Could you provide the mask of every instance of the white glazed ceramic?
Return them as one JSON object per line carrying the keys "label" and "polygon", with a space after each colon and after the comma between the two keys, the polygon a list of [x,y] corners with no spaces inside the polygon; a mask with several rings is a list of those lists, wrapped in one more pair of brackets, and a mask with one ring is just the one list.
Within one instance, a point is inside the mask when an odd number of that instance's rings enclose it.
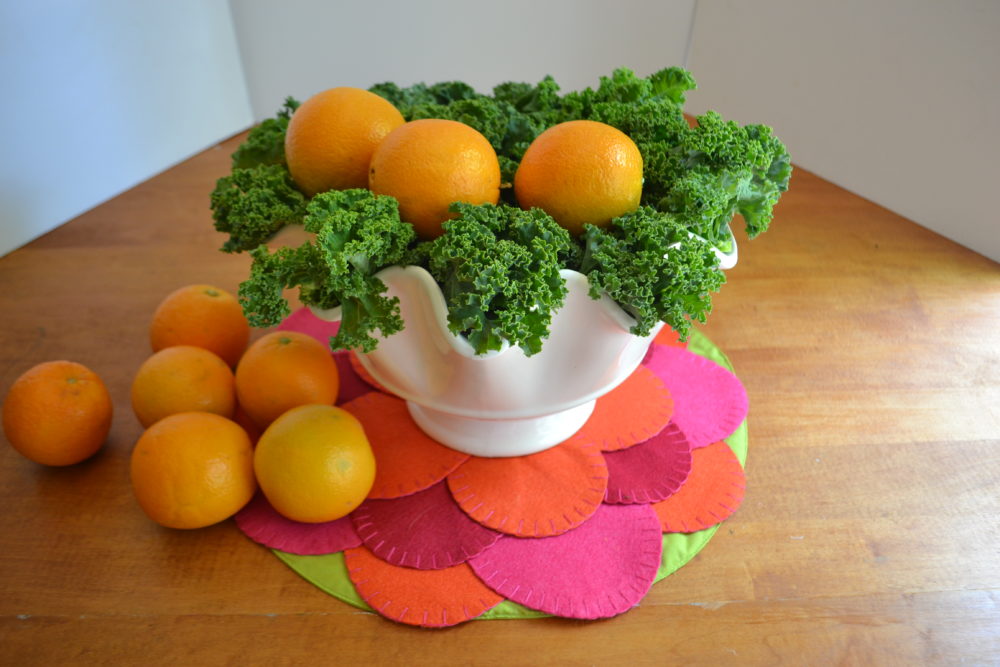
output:
{"label": "white glazed ceramic", "polygon": [[[501,350],[477,357],[470,343],[448,331],[444,295],[430,274],[422,268],[393,266],[376,274],[388,286],[387,296],[399,298],[404,330],[380,340],[376,351],[357,355],[363,367],[384,387],[407,401],[409,411],[418,425],[434,439],[454,449],[481,457],[506,457],[534,453],[556,445],[574,434],[590,416],[596,399],[615,388],[637,368],[663,323],[658,324],[648,336],[638,337],[629,332],[635,321],[607,296],[591,299],[587,277],[573,270],[560,271],[568,290],[564,305],[553,314],[550,332],[539,353],[527,357],[520,348],[507,345]],[[340,308],[313,311],[318,317],[331,321],[340,320]]]}

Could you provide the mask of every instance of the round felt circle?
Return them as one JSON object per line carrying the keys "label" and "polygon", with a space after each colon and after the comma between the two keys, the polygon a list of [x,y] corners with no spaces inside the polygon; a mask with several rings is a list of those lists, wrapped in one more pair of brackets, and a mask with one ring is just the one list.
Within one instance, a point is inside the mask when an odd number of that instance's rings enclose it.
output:
{"label": "round felt circle", "polygon": [[350,518],[358,535],[367,547],[379,558],[394,565],[419,569],[440,569],[462,563],[494,544],[501,535],[469,518],[454,502],[444,482],[418,492],[396,499],[367,500],[351,514]]}
{"label": "round felt circle", "polygon": [[687,481],[692,465],[692,452],[690,444],[683,433],[675,424],[671,423],[660,433],[647,441],[626,449],[603,454],[609,470],[609,479],[605,503],[620,504],[652,503],[662,501],[678,491]]}
{"label": "round felt circle", "polygon": [[602,451],[615,451],[630,447],[657,435],[670,421],[674,408],[673,398],[661,379],[641,364],[628,378],[617,387],[597,400],[592,415],[577,433],[577,437],[597,443]]}
{"label": "round felt circle", "polygon": [[659,522],[651,505],[613,505],[603,504],[591,519],[573,531],[557,536],[539,539],[502,538],[492,547],[470,560],[471,567],[485,584],[506,598],[538,610],[564,617],[585,619],[606,618],[624,612],[639,602],[654,581],[661,557],[662,540]]}
{"label": "round felt circle", "polygon": [[431,627],[444,627],[471,620],[502,601],[501,597],[484,585],[467,564],[459,564],[448,568],[435,570],[420,570],[395,566],[380,559],[363,546],[345,551],[345,562],[349,576],[359,594],[370,607],[382,615],[402,623]]}
{"label": "round felt circle", "polygon": [[[301,576],[328,594],[348,604],[367,611],[374,611],[356,591],[349,577],[343,552],[323,555],[306,556],[291,554],[275,550],[276,556]],[[654,580],[659,582],[692,560],[705,546],[715,534],[719,525],[691,533],[664,533],[660,565]],[[509,600],[504,600],[478,616],[476,620],[540,618],[549,614],[528,608]],[[713,361],[730,370],[732,366],[721,350],[706,337],[696,331],[692,331],[687,350]],[[741,464],[745,464],[748,445],[748,432],[744,421],[725,441]]]}
{"label": "round felt circle", "polygon": [[254,497],[234,518],[241,531],[255,541],[266,546],[295,554],[306,555],[326,554],[358,546],[362,543],[348,517],[322,523],[301,523],[284,517],[274,510],[262,493],[257,493]]}
{"label": "round felt circle", "polygon": [[368,497],[374,499],[397,498],[428,488],[441,480],[470,457],[449,448],[428,437],[412,419],[403,400],[376,391],[364,395],[341,406],[362,423],[376,460],[376,473],[374,483]]}
{"label": "round felt circle", "polygon": [[603,502],[607,490],[608,470],[602,454],[593,442],[572,438],[556,446],[535,454],[511,458],[471,458],[448,476],[447,483],[453,497],[464,512],[474,520],[494,530],[521,537],[542,537],[564,533],[587,521]]}

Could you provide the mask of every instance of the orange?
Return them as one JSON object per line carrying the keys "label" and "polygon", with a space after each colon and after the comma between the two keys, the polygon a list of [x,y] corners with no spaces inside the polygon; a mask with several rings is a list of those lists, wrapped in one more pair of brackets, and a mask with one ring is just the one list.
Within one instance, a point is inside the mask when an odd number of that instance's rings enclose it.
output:
{"label": "orange", "polygon": [[150,341],[153,352],[177,345],[190,345],[206,349],[218,355],[233,368],[248,345],[250,328],[237,299],[230,293],[213,285],[197,284],[179,288],[166,297],[159,305],[154,313],[150,329]]}
{"label": "orange", "polygon": [[515,174],[514,191],[520,207],[527,209],[536,207],[545,211],[573,234],[581,234],[585,223],[604,227],[612,219],[638,209],[642,192],[643,168],[642,156],[635,144],[626,134],[608,124],[587,120],[577,120],[558,124],[541,133],[528,147]]}
{"label": "orange", "polygon": [[310,523],[330,521],[345,516],[363,502],[373,485],[376,466],[375,458],[360,422],[345,410],[330,405],[304,405],[288,411],[272,423],[261,436],[254,453],[254,469],[261,490],[277,512],[292,520]]}
{"label": "orange", "polygon": [[235,376],[238,400],[241,407],[260,428],[265,428],[280,415],[293,407],[313,403],[333,405],[336,401],[339,389],[339,375],[331,354],[326,347],[310,336],[293,331],[276,331],[262,337],[248,349],[237,368]]}
{"label": "orange", "polygon": [[2,426],[7,439],[16,450],[29,459],[41,464],[56,466],[72,465],[88,458],[98,451],[106,439],[111,426],[113,407],[109,392],[100,377],[83,365],[69,361],[61,360],[41,363],[28,370],[17,379],[8,392],[2,407]]}
{"label": "orange", "polygon": [[162,350],[149,357],[140,367],[133,381],[131,392],[132,407],[140,423],[146,428],[168,415],[194,411],[209,412],[228,418],[233,416],[236,404],[233,372],[221,358],[205,349],[191,346],[174,346]]}
{"label": "orange", "polygon": [[172,415],[159,421],[141,435],[131,454],[130,475],[134,493],[143,511],[155,522],[171,528],[190,529],[208,526],[230,517],[242,508],[252,497],[256,489],[253,467],[253,450],[249,438],[241,427],[226,418],[211,413],[189,412]]}
{"label": "orange", "polygon": [[302,191],[310,196],[331,189],[363,188],[367,186],[368,167],[373,152],[386,135],[406,121],[390,102],[375,94],[358,88],[338,87],[321,92],[308,99],[294,112],[287,129],[285,139],[286,162],[293,179]]}
{"label": "orange", "polygon": [[384,139],[372,157],[368,184],[373,193],[393,196],[398,200],[401,218],[414,225],[418,235],[425,239],[435,238],[442,233],[441,223],[455,216],[448,208],[453,202],[484,203],[496,204],[499,198],[500,168],[496,153],[487,139],[474,128],[456,121],[440,119],[424,119],[410,122],[397,128]]}

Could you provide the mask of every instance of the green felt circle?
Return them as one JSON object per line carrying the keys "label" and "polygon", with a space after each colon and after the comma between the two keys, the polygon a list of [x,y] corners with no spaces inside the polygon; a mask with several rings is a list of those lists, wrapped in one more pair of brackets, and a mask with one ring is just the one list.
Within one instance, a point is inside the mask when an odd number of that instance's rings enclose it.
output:
{"label": "green felt circle", "polygon": [[[366,611],[373,611],[356,592],[349,578],[343,553],[304,556],[273,550],[278,557],[301,576],[325,592],[347,603]],[[702,550],[718,529],[718,525],[693,533],[664,533],[661,564],[654,581],[658,582],[683,566]],[[476,619],[506,619],[541,618],[549,615],[525,607],[509,600],[505,600]],[[722,351],[705,336],[693,330],[687,347],[690,351],[711,360],[732,371],[732,365]],[[745,466],[748,444],[747,426],[745,420],[726,441],[737,457],[741,464]]]}

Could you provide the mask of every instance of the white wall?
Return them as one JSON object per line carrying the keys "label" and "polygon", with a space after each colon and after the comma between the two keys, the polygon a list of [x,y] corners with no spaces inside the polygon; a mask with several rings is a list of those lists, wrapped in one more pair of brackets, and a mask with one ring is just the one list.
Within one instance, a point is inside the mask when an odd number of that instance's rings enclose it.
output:
{"label": "white wall", "polygon": [[682,65],[686,55],[694,0],[510,0],[495,2],[460,0],[369,0],[365,2],[326,2],[322,0],[230,0],[254,115],[259,120],[276,112],[288,94],[303,99],[326,88],[343,85],[365,88],[385,80],[404,85],[462,79],[484,93],[505,80],[536,82],[550,73],[565,91],[597,85],[599,76],[610,74],[615,67],[626,66],[644,75],[670,65]]}
{"label": "white wall", "polygon": [[505,80],[535,81],[550,73],[568,90],[596,84],[598,76],[624,64],[643,75],[667,65],[687,63],[700,84],[688,103],[692,112],[713,108],[738,121],[770,123],[788,145],[795,163],[1000,261],[1000,228],[992,199],[1000,174],[995,156],[1000,155],[1000,3],[995,0],[843,0],[700,0],[558,0],[509,0],[502,2],[369,0],[366,4],[313,0],[176,0],[160,3],[119,0],[26,0],[0,2],[0,126],[0,255],[257,120],[271,115],[289,93],[302,99],[328,86],[460,79],[484,91]]}
{"label": "white wall", "polygon": [[252,119],[229,10],[225,0],[172,0],[168,2],[138,2],[127,0],[8,0],[0,3],[0,128],[0,256],[226,136],[247,127]]}
{"label": "white wall", "polygon": [[700,85],[689,97],[691,111],[712,108],[743,123],[762,122],[771,125],[788,146],[795,163],[1000,262],[1000,230],[996,202],[1000,179],[1000,3],[995,0],[840,0],[702,0],[697,4],[689,66]]}

